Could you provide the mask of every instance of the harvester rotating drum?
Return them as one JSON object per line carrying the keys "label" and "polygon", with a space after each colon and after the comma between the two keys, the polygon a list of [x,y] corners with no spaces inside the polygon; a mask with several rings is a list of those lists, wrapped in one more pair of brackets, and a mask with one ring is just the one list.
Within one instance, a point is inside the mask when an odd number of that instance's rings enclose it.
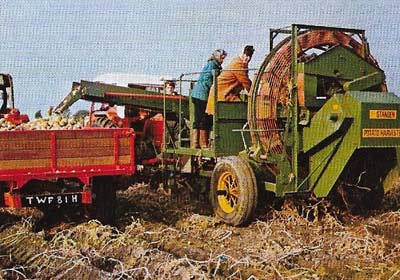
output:
{"label": "harvester rotating drum", "polygon": [[[248,116],[252,142],[255,145],[259,144],[263,149],[265,154],[281,154],[285,152],[282,136],[282,132],[284,129],[285,119],[290,117],[290,107],[293,103],[290,94],[292,51],[292,45],[291,38],[287,37],[272,49],[261,65],[250,94]],[[364,45],[356,39],[353,35],[344,32],[328,30],[312,30],[300,32],[297,38],[297,53],[298,61],[304,61],[316,54],[311,54],[314,50],[320,54],[326,51],[330,48],[339,45],[348,48],[361,57],[365,55],[364,59],[378,68],[378,64],[373,56],[369,54]],[[379,90],[383,92],[387,91],[385,83],[382,83]]]}

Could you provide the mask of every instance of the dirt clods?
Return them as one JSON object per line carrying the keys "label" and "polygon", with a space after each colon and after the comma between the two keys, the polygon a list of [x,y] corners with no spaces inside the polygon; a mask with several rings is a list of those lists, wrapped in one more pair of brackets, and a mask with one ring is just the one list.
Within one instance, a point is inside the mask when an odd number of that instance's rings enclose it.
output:
{"label": "dirt clods", "polygon": [[[320,202],[300,208],[292,203],[285,203],[280,210],[270,209],[246,227],[233,227],[226,225],[212,215],[206,201],[194,201],[187,195],[171,195],[161,190],[152,192],[147,185],[137,184],[118,194],[117,227],[111,227],[92,220],[77,219],[73,222],[62,221],[43,223],[44,216],[1,211],[0,216],[2,224],[0,230],[0,278],[5,279],[178,279],[400,279],[400,213],[396,195],[387,198],[384,209],[361,216],[352,216],[347,213],[337,212],[329,205]],[[43,227],[37,228],[39,222]]]}

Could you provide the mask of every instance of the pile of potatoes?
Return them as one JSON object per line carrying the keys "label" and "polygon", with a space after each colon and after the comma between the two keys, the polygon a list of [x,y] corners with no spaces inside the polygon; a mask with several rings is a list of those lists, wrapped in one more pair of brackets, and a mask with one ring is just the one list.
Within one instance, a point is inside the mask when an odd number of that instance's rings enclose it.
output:
{"label": "pile of potatoes", "polygon": [[84,118],[71,117],[61,116],[59,115],[49,116],[50,117],[38,118],[34,119],[26,123],[18,124],[17,125],[10,122],[3,118],[0,119],[0,130],[49,130],[68,129],[70,130],[75,129],[79,129],[83,128],[86,122]]}

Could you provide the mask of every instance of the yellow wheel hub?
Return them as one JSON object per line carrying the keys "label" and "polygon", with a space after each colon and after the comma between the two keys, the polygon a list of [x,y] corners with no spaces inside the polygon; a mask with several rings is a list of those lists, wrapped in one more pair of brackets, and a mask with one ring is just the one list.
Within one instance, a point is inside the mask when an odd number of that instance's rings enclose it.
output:
{"label": "yellow wheel hub", "polygon": [[236,179],[234,175],[228,171],[224,171],[221,175],[218,180],[217,191],[218,203],[222,210],[227,213],[232,213],[235,209],[236,205],[237,205],[240,192],[238,184]]}

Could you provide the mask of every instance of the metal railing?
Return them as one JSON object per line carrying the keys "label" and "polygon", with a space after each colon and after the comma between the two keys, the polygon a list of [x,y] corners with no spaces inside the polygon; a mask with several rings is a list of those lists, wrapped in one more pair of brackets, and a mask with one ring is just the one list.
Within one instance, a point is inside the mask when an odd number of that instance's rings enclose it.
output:
{"label": "metal railing", "polygon": [[[218,102],[222,100],[218,100],[218,85],[218,78],[219,74],[229,71],[234,72],[247,71],[245,72],[254,71],[257,75],[258,68],[253,68],[231,69],[227,68],[229,69],[215,70],[210,71],[213,77],[214,100],[214,112],[213,116],[212,137],[212,142],[211,149],[215,154],[215,139],[218,134],[218,126],[217,122],[218,118]],[[199,72],[191,72],[183,73],[176,79],[168,80],[175,82],[179,97],[180,96],[187,96],[189,99],[189,103],[191,103],[192,95],[191,95],[193,87],[198,80],[196,79],[191,79],[190,77],[206,73],[207,72],[201,71]],[[179,99],[178,109],[178,146],[174,145],[173,149],[182,147],[182,137],[181,133],[183,129],[182,125],[184,120],[182,118],[182,99]],[[192,105],[193,104],[189,104],[189,113],[190,129],[192,129],[193,119]],[[235,128],[234,132],[241,132],[243,141],[244,147],[248,147],[244,140],[243,132],[251,132],[251,129],[240,129],[236,130]],[[248,97],[250,93],[243,90],[240,93],[241,96],[245,96],[242,100],[246,102]],[[165,82],[164,85],[164,116],[166,116],[166,105]],[[166,123],[164,121],[164,132],[166,127]],[[166,138],[164,138],[164,143],[167,143]],[[189,86],[183,86],[186,82]],[[164,137],[166,137],[166,133],[164,133]]]}

